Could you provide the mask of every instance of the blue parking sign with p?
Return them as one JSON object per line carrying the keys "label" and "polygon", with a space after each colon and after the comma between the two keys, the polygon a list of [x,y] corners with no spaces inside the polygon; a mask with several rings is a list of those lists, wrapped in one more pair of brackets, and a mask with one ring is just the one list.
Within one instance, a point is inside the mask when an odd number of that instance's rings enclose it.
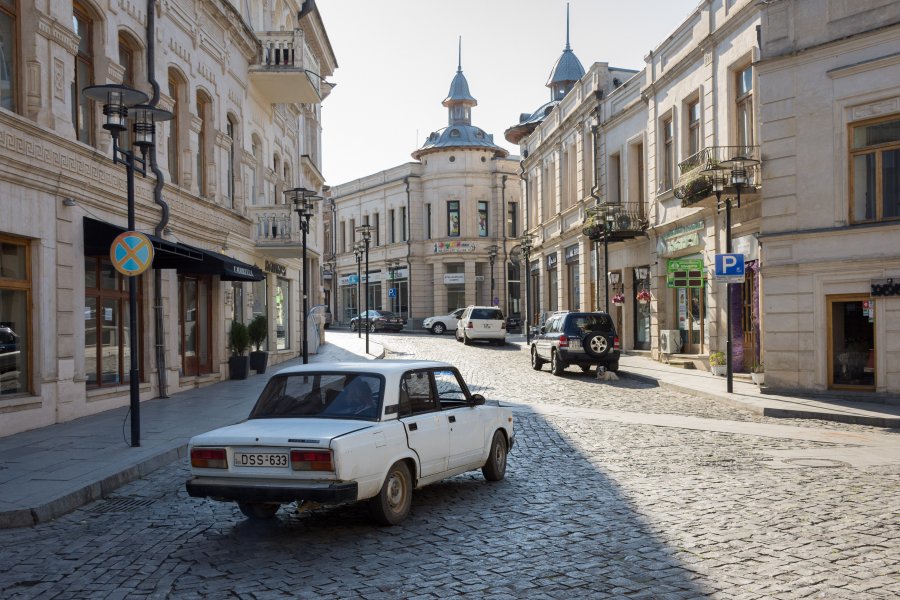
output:
{"label": "blue parking sign with p", "polygon": [[391,298],[396,298],[397,296],[397,288],[389,288],[388,291],[388,297]]}
{"label": "blue parking sign with p", "polygon": [[715,254],[715,273],[716,277],[741,277],[745,275],[745,262],[743,253],[729,253],[725,254]]}

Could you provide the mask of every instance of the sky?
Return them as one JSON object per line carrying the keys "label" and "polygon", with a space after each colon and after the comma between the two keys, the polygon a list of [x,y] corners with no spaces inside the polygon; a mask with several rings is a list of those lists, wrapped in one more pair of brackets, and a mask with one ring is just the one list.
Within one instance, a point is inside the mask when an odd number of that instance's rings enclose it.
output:
{"label": "sky", "polygon": [[460,35],[462,39],[462,70],[478,103],[472,110],[472,124],[493,135],[495,143],[517,156],[519,148],[506,142],[502,132],[518,122],[520,113],[531,113],[550,99],[550,89],[544,86],[566,43],[566,4],[570,11],[570,46],[587,71],[594,62],[607,62],[610,66],[638,70],[644,68],[644,57],[671,34],[699,4],[698,0],[316,0],[339,67],[329,81],[338,84],[322,105],[323,174],[328,185],[334,186],[412,161],[411,155],[431,132],[447,126],[447,109],[440,104],[447,95],[458,64]]}

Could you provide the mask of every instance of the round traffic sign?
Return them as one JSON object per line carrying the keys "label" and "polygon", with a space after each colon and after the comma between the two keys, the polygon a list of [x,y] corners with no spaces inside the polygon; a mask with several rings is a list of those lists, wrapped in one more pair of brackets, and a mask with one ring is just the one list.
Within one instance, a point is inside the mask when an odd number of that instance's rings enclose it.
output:
{"label": "round traffic sign", "polygon": [[150,239],[142,233],[133,231],[127,231],[120,234],[113,240],[110,251],[110,257],[116,270],[126,276],[136,276],[147,270],[152,264],[154,252]]}

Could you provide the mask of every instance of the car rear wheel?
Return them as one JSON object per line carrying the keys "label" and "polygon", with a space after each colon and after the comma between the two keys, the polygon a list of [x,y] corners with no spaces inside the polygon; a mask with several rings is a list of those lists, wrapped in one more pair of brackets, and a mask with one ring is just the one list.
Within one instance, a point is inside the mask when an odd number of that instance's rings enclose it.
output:
{"label": "car rear wheel", "polygon": [[591,356],[598,358],[606,356],[610,349],[609,342],[605,335],[598,333],[593,333],[585,336],[582,341],[583,348]]}
{"label": "car rear wheel", "polygon": [[559,357],[558,353],[554,351],[551,355],[550,366],[550,370],[553,375],[557,376],[561,376],[565,370],[566,366],[563,362]]}
{"label": "car rear wheel", "polygon": [[243,514],[250,519],[255,520],[265,520],[272,519],[280,508],[280,504],[276,503],[248,502],[239,502],[238,507]]}
{"label": "car rear wheel", "polygon": [[408,515],[410,509],[412,496],[412,479],[407,465],[402,462],[396,462],[389,470],[387,476],[379,494],[369,500],[369,506],[373,519],[384,525],[395,525],[403,521]]}
{"label": "car rear wheel", "polygon": [[545,362],[544,360],[540,358],[537,351],[536,346],[532,346],[531,351],[531,365],[534,370],[540,370]]}
{"label": "car rear wheel", "polygon": [[463,340],[462,340],[465,345],[471,345],[472,341],[464,332],[463,335]]}
{"label": "car rear wheel", "polygon": [[446,331],[446,327],[441,323],[437,323],[432,326],[431,331],[432,333],[437,335],[441,335]]}
{"label": "car rear wheel", "polygon": [[619,363],[620,362],[617,361],[606,364],[606,369],[613,372],[618,373],[619,369]]}
{"label": "car rear wheel", "polygon": [[505,436],[502,432],[498,430],[494,434],[490,449],[488,460],[482,468],[482,473],[486,480],[491,481],[499,481],[503,479],[505,475],[507,460],[508,448]]}

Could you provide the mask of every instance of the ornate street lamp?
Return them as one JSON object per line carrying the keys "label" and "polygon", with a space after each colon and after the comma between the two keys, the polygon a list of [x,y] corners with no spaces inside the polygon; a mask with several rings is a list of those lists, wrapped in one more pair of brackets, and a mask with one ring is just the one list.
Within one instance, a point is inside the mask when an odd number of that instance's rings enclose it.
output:
{"label": "ornate street lamp", "polygon": [[355,255],[357,266],[357,288],[355,313],[357,313],[357,324],[358,338],[361,338],[362,334],[360,326],[361,316],[360,305],[361,283],[361,262],[364,251],[363,243],[358,243],[353,246],[353,251]]}
{"label": "ornate street lamp", "polygon": [[530,266],[530,256],[534,241],[531,235],[526,233],[520,238],[519,242],[521,246],[525,261],[525,265],[524,274],[526,286],[525,302],[525,319],[526,343],[530,345],[531,309],[530,280],[531,279]]}
{"label": "ornate street lamp", "polygon": [[495,307],[494,292],[495,288],[494,267],[495,261],[498,254],[499,247],[495,244],[488,247],[490,266],[491,273],[490,278],[490,305]]}
{"label": "ornate street lamp", "polygon": [[365,299],[366,321],[366,332],[365,336],[366,342],[366,354],[369,355],[369,332],[370,328],[368,310],[369,312],[369,249],[371,236],[375,228],[371,225],[362,225],[355,228],[363,237],[365,257]]}
{"label": "ornate street lamp", "polygon": [[[173,116],[171,112],[147,105],[150,97],[143,92],[120,84],[107,84],[86,87],[81,91],[84,97],[102,103],[106,122],[101,126],[110,133],[113,143],[112,157],[114,164],[123,164],[126,169],[127,193],[127,226],[129,231],[135,231],[134,188],[134,175],[135,171],[146,177],[147,153],[155,144],[155,123],[170,120]],[[131,446],[140,447],[140,413],[137,326],[137,282],[135,276],[127,276],[129,292],[129,336],[130,358],[129,380],[131,423]],[[119,135],[126,130],[128,118],[133,119],[134,143],[140,149],[141,157],[136,156],[132,150],[119,147]]]}
{"label": "ornate street lamp", "polygon": [[[736,207],[740,208],[740,200],[741,188],[748,183],[747,167],[758,164],[757,160],[741,156],[737,156],[719,163],[711,161],[701,173],[705,175],[710,179],[717,201],[717,211],[725,211],[725,233],[726,239],[725,250],[728,254],[732,253],[732,218],[731,214],[732,206],[732,198],[726,198],[723,205],[721,197],[724,190],[729,172],[726,168],[730,170],[731,181],[737,191]],[[727,392],[733,393],[733,336],[732,313],[732,283],[726,283],[726,370]]]}
{"label": "ornate street lamp", "polygon": [[300,227],[302,234],[302,263],[301,267],[302,283],[302,312],[301,316],[302,338],[302,356],[303,364],[308,364],[308,300],[307,237],[310,219],[314,213],[315,207],[313,202],[323,199],[316,195],[314,191],[299,187],[284,191],[285,195],[290,199],[299,217]]}
{"label": "ornate street lamp", "polygon": [[[604,269],[606,277],[604,277],[605,299],[605,312],[609,313],[609,288],[608,247],[609,235],[612,231],[616,216],[615,214],[616,208],[609,204],[598,204],[587,209],[587,213],[593,215],[601,221],[603,229]],[[599,285],[599,274],[597,274],[598,283]]]}

